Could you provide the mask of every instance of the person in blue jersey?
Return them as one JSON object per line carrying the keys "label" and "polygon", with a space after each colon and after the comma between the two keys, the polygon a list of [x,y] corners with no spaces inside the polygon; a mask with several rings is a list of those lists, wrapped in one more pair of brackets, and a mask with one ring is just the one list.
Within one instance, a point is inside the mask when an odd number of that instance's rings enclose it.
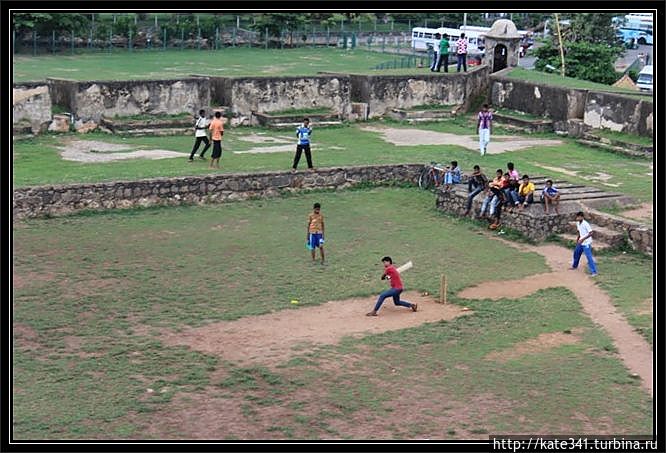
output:
{"label": "person in blue jersey", "polygon": [[293,161],[292,172],[296,171],[302,152],[304,152],[307,160],[308,168],[313,169],[310,145],[310,137],[312,133],[312,129],[309,125],[309,118],[304,118],[303,123],[296,131],[296,135],[298,139],[296,150],[296,154]]}

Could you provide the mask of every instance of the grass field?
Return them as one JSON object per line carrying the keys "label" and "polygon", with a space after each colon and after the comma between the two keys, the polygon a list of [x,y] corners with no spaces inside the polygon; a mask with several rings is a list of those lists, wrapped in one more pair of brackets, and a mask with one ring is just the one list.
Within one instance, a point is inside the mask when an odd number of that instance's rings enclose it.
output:
{"label": "grass field", "polygon": [[[553,146],[536,146],[523,150],[486,156],[481,160],[477,151],[453,145],[396,146],[387,142],[377,132],[363,131],[362,127],[382,125],[393,127],[471,135],[475,133],[472,115],[449,121],[415,126],[390,121],[365,123],[315,129],[313,136],[313,157],[315,166],[322,167],[348,165],[443,162],[457,159],[463,171],[469,171],[473,165],[479,163],[489,175],[497,168],[505,168],[507,162],[513,161],[521,174],[552,176],[634,196],[640,201],[652,201],[652,163],[580,145],[572,140],[549,134],[533,134],[528,137],[554,138],[561,139],[564,144]],[[58,136],[48,135],[14,143],[13,186],[102,181],[204,174],[211,172],[202,161],[191,165],[185,162],[193,142],[192,136],[124,138],[100,134]],[[272,137],[283,137],[285,143],[294,143],[293,131],[255,128],[228,129],[223,142],[222,172],[277,170],[290,168],[293,152],[284,152],[257,154],[234,154],[228,150],[244,151],[257,147],[274,145],[251,143],[240,139],[257,132]],[[183,152],[183,159],[135,159],[110,163],[81,163],[62,160],[55,146],[62,146],[63,140],[74,138],[126,144],[136,149],[162,149]],[[497,126],[493,136],[507,133]]]}
{"label": "grass field", "polygon": [[[195,74],[214,76],[315,76],[319,71],[351,73],[379,73],[370,68],[394,58],[388,54],[360,49],[348,50],[331,48],[273,49],[239,47],[222,49],[218,51],[180,50],[98,53],[77,55],[37,56],[15,56],[13,60],[13,82],[44,80],[49,77],[77,80],[118,80],[183,78]],[[412,68],[410,73],[417,74],[431,73],[426,68]],[[98,71],[100,67],[104,68],[103,72]]]}
{"label": "grass field", "polygon": [[[283,198],[206,206],[139,209],[18,222],[14,226],[14,438],[19,439],[134,439],[215,435],[225,439],[355,439],[486,438],[491,433],[541,432],[651,434],[652,401],[621,364],[609,337],[584,314],[574,295],[564,288],[550,288],[518,300],[457,300],[457,291],[482,281],[519,278],[541,272],[546,263],[541,255],[517,251],[479,233],[467,223],[434,212],[432,194],[409,188],[377,188],[307,194]],[[334,346],[300,345],[300,354],[275,366],[244,366],[185,348],[164,345],[159,333],[294,308],[288,300],[298,297],[301,309],[354,296],[370,296],[382,290],[379,259],[389,253],[399,262],[412,258],[417,268],[404,278],[409,289],[437,293],[441,271],[450,276],[450,302],[468,305],[474,313],[454,320],[356,338],[351,336]],[[618,305],[630,312],[640,310],[646,278],[634,278],[650,266],[647,258],[606,255],[604,265],[612,259],[613,275],[624,275],[623,281],[604,280]],[[305,219],[314,201],[321,201],[326,218],[328,267],[312,265],[303,244]],[[546,348],[527,349],[523,346],[543,334],[570,340]]]}
{"label": "grass field", "polygon": [[605,91],[621,94],[625,94],[632,97],[636,97],[651,102],[653,98],[650,96],[640,95],[638,91],[625,89],[602,84],[585,80],[568,77],[563,77],[558,74],[548,73],[520,68],[514,68],[505,75],[508,77],[524,80],[558,86],[563,86],[574,89],[581,89]]}

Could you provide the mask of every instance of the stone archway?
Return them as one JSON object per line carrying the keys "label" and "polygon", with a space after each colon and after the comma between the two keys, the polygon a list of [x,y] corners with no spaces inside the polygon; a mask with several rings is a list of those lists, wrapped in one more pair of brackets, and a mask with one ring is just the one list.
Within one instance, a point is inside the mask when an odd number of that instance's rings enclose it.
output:
{"label": "stone archway", "polygon": [[507,67],[507,62],[508,54],[507,47],[502,44],[497,44],[494,49],[493,62],[492,73],[496,72],[501,70]]}

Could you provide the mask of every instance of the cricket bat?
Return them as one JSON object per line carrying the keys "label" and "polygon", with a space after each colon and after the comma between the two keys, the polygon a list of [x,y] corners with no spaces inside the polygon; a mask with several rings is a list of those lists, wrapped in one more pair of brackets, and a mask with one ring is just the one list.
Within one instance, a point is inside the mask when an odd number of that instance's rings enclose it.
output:
{"label": "cricket bat", "polygon": [[413,267],[413,264],[411,260],[396,269],[399,273],[401,273]]}

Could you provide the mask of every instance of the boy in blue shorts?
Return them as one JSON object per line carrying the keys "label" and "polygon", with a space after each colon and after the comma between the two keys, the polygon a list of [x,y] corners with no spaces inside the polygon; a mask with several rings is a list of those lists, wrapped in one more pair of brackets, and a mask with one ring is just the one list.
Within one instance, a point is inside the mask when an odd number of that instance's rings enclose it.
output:
{"label": "boy in blue shorts", "polygon": [[313,264],[315,262],[316,248],[319,248],[321,256],[321,264],[325,265],[324,242],[324,218],[320,211],[321,211],[321,207],[320,203],[315,203],[313,206],[313,212],[308,217],[306,233],[306,243],[307,247],[311,252],[312,260]]}

